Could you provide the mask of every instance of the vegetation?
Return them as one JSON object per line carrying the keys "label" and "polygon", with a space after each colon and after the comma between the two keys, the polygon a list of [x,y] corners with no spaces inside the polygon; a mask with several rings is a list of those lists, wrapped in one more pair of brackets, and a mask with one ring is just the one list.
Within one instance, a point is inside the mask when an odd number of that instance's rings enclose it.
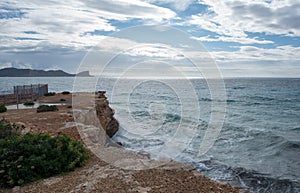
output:
{"label": "vegetation", "polygon": [[35,103],[31,101],[27,101],[23,103],[23,105],[28,106],[33,106],[34,104]]}
{"label": "vegetation", "polygon": [[7,110],[7,109],[4,105],[0,105],[0,113],[6,112]]}
{"label": "vegetation", "polygon": [[62,102],[66,101],[66,99],[61,98],[60,101]]}
{"label": "vegetation", "polygon": [[62,93],[63,95],[67,95],[71,93],[68,91],[63,91]]}
{"label": "vegetation", "polygon": [[55,175],[74,170],[75,168],[83,165],[88,156],[87,150],[82,143],[71,138],[65,135],[59,134],[53,138],[48,134],[43,134],[37,133],[35,134],[29,133],[22,135],[18,132],[15,125],[12,125],[1,119],[0,124],[1,131],[6,131],[0,138],[0,187],[12,187],[17,185],[21,185],[40,179],[49,177]]}
{"label": "vegetation", "polygon": [[[16,132],[20,131],[20,130],[24,128],[19,127],[15,124],[9,124],[9,122],[2,118],[0,121],[0,139],[4,138],[5,136],[9,136]],[[1,161],[0,163],[1,165]]]}
{"label": "vegetation", "polygon": [[58,111],[58,109],[56,105],[40,105],[37,109],[37,113],[43,112]]}
{"label": "vegetation", "polygon": [[45,96],[55,96],[57,94],[54,92],[49,92],[45,94],[43,95]]}

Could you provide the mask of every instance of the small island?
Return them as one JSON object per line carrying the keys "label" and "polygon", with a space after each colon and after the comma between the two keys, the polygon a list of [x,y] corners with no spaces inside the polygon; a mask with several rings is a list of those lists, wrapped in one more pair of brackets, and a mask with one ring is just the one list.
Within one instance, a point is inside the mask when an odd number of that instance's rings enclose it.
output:
{"label": "small island", "polygon": [[61,70],[47,70],[49,71],[42,70],[26,69],[8,68],[3,68],[5,69],[0,69],[0,77],[73,77],[77,76],[84,77],[92,77],[89,72],[90,71],[84,71],[76,74],[72,74],[65,72]]}

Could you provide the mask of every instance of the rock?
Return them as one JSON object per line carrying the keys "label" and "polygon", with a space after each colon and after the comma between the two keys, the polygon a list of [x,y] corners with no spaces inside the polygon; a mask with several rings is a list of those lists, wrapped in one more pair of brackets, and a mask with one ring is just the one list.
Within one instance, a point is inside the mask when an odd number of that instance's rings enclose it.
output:
{"label": "rock", "polygon": [[99,91],[96,93],[98,96],[98,98],[103,98],[107,99],[107,97],[105,95],[106,91]]}
{"label": "rock", "polygon": [[96,108],[96,113],[102,127],[106,132],[107,135],[111,138],[117,132],[119,128],[119,124],[117,120],[114,117],[114,110],[109,107],[109,103],[105,95],[104,96],[105,92],[103,92],[99,91],[97,96],[95,100]]}
{"label": "rock", "polygon": [[151,191],[151,187],[143,187],[139,186],[135,188],[136,191],[140,193],[149,193],[147,192]]}
{"label": "rock", "polygon": [[22,122],[15,122],[15,125],[18,127],[23,129],[26,128],[26,124]]}
{"label": "rock", "polygon": [[120,145],[118,146],[122,146],[124,145],[120,142],[116,142],[116,144]]}

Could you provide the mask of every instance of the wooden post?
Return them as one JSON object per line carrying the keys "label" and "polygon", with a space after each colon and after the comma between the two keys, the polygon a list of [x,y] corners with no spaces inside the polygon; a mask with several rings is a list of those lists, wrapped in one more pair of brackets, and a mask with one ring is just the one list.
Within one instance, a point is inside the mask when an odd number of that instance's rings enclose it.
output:
{"label": "wooden post", "polygon": [[34,101],[33,98],[33,87],[31,83],[31,101],[33,102]]}
{"label": "wooden post", "polygon": [[16,99],[17,105],[17,109],[19,109],[18,105],[19,103],[19,97],[18,90],[18,86],[16,86]]}

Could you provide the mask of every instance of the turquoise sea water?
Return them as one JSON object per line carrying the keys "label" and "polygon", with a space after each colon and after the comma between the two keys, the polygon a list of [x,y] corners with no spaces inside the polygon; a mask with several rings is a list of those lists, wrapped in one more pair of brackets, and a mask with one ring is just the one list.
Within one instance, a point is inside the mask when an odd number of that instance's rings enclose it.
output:
{"label": "turquoise sea water", "polygon": [[[102,79],[98,81],[94,76],[90,78],[81,78],[82,83],[76,87],[74,91],[85,91],[106,90],[111,105],[116,111],[116,116],[120,121],[122,127],[114,139],[122,142],[125,147],[133,150],[150,152],[152,157],[156,157],[155,151],[163,148],[166,142],[171,139],[182,122],[195,126],[196,129],[188,141],[181,142],[185,148],[172,158],[179,161],[190,163],[211,178],[246,188],[254,192],[300,192],[300,79],[268,78],[249,78],[225,79],[226,97],[222,102],[226,104],[225,120],[222,129],[213,146],[205,155],[198,155],[200,145],[210,120],[211,112],[217,110],[212,107],[213,103],[210,90],[205,80],[197,79],[189,80],[194,90],[188,89],[185,81],[180,80],[128,80]],[[73,78],[69,77],[65,78],[0,78],[0,92],[9,92],[14,85],[48,83],[50,91],[59,92],[67,90],[73,91]],[[132,81],[138,82],[133,88],[123,89],[118,89],[117,84],[130,85]],[[184,99],[176,93],[176,88],[185,92]],[[181,108],[183,101],[188,101],[184,104],[191,108]],[[133,122],[125,122],[129,114]],[[199,112],[195,111],[194,105],[199,106]],[[135,122],[139,125],[138,129],[134,128]],[[138,131],[151,131],[142,134]],[[193,100],[194,93],[197,98]],[[198,112],[199,116],[194,116]]]}

